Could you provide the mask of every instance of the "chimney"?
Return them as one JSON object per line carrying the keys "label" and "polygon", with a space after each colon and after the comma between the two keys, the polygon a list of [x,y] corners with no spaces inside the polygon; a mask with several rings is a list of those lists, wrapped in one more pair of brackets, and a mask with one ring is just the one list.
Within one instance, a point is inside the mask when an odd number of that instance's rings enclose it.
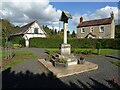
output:
{"label": "chimney", "polygon": [[84,22],[83,21],[83,17],[80,17],[80,23]]}
{"label": "chimney", "polygon": [[112,11],[111,16],[111,18],[114,19],[114,13]]}

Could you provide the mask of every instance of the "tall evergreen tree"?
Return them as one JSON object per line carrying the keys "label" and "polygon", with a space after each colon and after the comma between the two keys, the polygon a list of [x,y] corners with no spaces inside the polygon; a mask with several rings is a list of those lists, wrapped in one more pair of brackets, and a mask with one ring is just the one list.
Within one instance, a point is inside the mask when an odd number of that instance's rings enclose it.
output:
{"label": "tall evergreen tree", "polygon": [[57,35],[57,29],[55,29],[54,33]]}
{"label": "tall evergreen tree", "polygon": [[76,37],[76,34],[74,30],[71,35],[72,38]]}

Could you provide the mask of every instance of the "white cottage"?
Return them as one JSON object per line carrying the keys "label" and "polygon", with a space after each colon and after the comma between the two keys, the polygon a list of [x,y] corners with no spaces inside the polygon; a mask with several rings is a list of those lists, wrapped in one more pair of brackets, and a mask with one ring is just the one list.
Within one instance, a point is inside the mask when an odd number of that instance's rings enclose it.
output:
{"label": "white cottage", "polygon": [[43,28],[40,27],[38,23],[38,21],[32,21],[34,22],[28,23],[28,24],[23,26],[18,30],[16,34],[12,35],[13,36],[23,36],[21,37],[25,38],[26,47],[29,47],[29,39],[32,38],[37,37],[46,38],[46,33],[43,29]]}

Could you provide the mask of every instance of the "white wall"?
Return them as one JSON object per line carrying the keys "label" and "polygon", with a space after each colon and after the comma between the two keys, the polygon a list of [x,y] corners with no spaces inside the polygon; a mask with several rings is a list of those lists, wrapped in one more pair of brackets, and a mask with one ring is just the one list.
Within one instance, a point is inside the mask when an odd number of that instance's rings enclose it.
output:
{"label": "white wall", "polygon": [[38,33],[40,33],[44,34],[44,32],[43,32],[38,24],[38,23],[35,22],[31,27],[30,25],[30,28],[25,32],[28,33],[34,33],[34,28],[38,28]]}
{"label": "white wall", "polygon": [[24,38],[29,40],[31,38],[36,37],[40,37],[45,38],[46,37],[45,33],[44,35],[38,34],[24,34],[23,38],[24,36]]}
{"label": "white wall", "polygon": [[[34,24],[30,26],[30,27],[25,33],[23,37],[24,39],[25,37],[26,43],[26,47],[29,47],[29,39],[35,37],[40,37],[45,38],[46,37],[45,33],[40,27],[38,24],[38,23],[35,22]],[[38,28],[38,34],[34,34],[34,28]]]}

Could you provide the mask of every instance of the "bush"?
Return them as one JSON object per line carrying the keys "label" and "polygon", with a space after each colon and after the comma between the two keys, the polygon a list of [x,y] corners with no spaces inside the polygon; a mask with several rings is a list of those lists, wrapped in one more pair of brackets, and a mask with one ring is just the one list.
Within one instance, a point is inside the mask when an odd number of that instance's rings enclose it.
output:
{"label": "bush", "polygon": [[10,41],[14,44],[22,45],[23,48],[25,45],[25,39],[21,37],[12,37],[11,36]]}
{"label": "bush", "polygon": [[99,55],[99,50],[101,47],[101,43],[99,42],[96,43],[97,54]]}
{"label": "bush", "polygon": [[66,60],[62,58],[62,59],[57,60],[59,61],[57,62],[62,63],[66,64],[67,62],[67,60]]}
{"label": "bush", "polygon": [[[72,45],[70,46],[73,48],[96,48],[96,43],[99,42],[101,43],[101,48],[107,48],[116,49],[120,49],[120,39],[77,39],[73,38],[75,39],[68,39],[68,43]],[[59,48],[59,46],[63,43],[63,39],[57,38],[31,38],[30,41],[30,47],[45,48]]]}
{"label": "bush", "polygon": [[80,60],[84,60],[84,57],[82,56],[81,55]]}
{"label": "bush", "polygon": [[59,48],[60,44],[62,44],[62,39],[57,38],[51,39],[53,38],[31,38],[30,41],[30,47],[44,48]]}
{"label": "bush", "polygon": [[23,46],[20,44],[14,44],[13,47],[16,48],[21,48]]}
{"label": "bush", "polygon": [[87,55],[92,54],[92,50],[86,50],[82,52],[82,54],[86,54]]}

